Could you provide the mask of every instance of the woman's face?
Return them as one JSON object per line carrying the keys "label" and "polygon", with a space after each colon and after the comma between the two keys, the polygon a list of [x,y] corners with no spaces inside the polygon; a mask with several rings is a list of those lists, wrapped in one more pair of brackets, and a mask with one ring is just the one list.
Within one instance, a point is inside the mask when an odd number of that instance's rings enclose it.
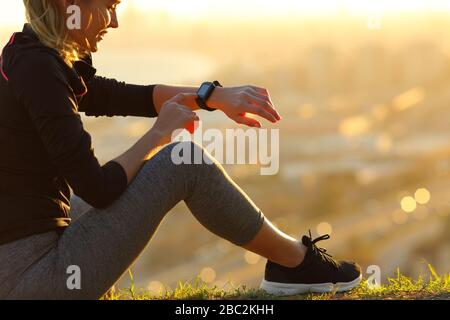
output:
{"label": "woman's face", "polygon": [[79,29],[69,30],[69,35],[76,43],[89,52],[96,52],[98,49],[98,44],[103,38],[103,37],[107,32],[108,28],[118,28],[118,22],[116,8],[121,1],[119,0],[78,0],[74,1],[66,1],[66,3],[76,4],[81,8],[81,28]]}

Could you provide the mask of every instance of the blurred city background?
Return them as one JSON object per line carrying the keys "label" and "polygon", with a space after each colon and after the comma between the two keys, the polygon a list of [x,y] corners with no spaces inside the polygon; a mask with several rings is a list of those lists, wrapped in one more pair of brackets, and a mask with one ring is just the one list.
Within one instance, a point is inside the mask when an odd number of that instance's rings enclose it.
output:
{"label": "blurred city background", "polygon": [[[264,121],[264,128],[280,128],[280,170],[276,176],[260,176],[258,165],[225,165],[230,175],[281,230],[297,238],[311,230],[314,236],[329,233],[332,239],[321,243],[336,256],[357,260],[365,271],[369,265],[380,265],[383,280],[395,275],[396,269],[409,276],[426,275],[426,263],[432,263],[440,274],[450,272],[450,41],[450,1],[313,1],[230,1],[215,3],[203,0],[189,1],[124,0],[120,7],[120,28],[109,33],[93,60],[99,74],[132,83],[147,84],[198,85],[206,80],[218,79],[226,86],[252,84],[267,88],[284,119],[275,126]],[[198,275],[212,285],[224,286],[244,284],[256,288],[263,277],[265,260],[209,233],[191,215],[184,203],[180,203],[167,215],[147,249],[132,268],[136,286],[158,291],[164,284],[174,288],[178,282],[193,279]],[[151,127],[155,120],[138,118],[83,118],[87,129],[93,136],[96,153],[103,163],[122,153]],[[22,1],[0,0],[0,40],[6,44],[12,32],[20,30],[23,24]],[[204,128],[238,128],[224,114],[199,112]],[[129,280],[126,274],[119,286],[128,286]]]}

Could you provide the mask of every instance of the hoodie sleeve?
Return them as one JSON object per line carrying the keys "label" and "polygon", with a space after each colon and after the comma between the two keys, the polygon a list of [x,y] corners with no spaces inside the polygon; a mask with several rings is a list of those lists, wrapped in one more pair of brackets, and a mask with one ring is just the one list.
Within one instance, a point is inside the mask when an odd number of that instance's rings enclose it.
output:
{"label": "hoodie sleeve", "polygon": [[86,95],[81,99],[79,111],[84,112],[88,116],[133,116],[154,118],[158,116],[153,101],[153,93],[155,85],[146,86],[127,84],[116,80],[98,76],[94,76],[92,80],[87,85],[88,91]]}
{"label": "hoodie sleeve", "polygon": [[81,121],[75,96],[64,73],[63,67],[56,57],[45,53],[33,52],[13,64],[10,69],[10,84],[14,92],[21,103],[26,109],[45,148],[50,161],[67,181],[73,192],[95,208],[103,208],[114,202],[127,187],[127,179],[125,171],[117,162],[111,161],[102,166],[99,163],[92,148],[91,137],[84,129]]}

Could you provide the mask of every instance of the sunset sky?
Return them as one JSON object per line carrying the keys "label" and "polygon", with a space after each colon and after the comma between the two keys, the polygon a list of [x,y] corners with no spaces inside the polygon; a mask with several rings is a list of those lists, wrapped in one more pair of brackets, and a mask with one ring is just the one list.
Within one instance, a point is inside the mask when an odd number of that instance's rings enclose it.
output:
{"label": "sunset sky", "polygon": [[[164,11],[171,15],[189,18],[196,18],[204,16],[210,16],[216,18],[220,16],[259,16],[263,17],[281,15],[332,15],[344,11],[353,14],[369,15],[374,14],[386,14],[403,12],[431,10],[435,11],[450,10],[450,1],[444,0],[413,0],[403,1],[381,0],[317,0],[313,1],[293,0],[229,0],[221,2],[214,2],[207,0],[188,1],[184,0],[124,0],[120,6],[122,11],[128,6],[134,6],[142,10]],[[22,1],[0,0],[1,7],[0,14],[0,25],[8,25],[22,23],[23,19],[23,6]]]}

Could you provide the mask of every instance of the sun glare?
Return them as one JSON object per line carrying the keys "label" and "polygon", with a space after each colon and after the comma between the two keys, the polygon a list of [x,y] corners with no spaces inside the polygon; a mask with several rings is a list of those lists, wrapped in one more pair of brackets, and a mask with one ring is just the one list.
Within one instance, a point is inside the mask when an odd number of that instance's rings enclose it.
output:
{"label": "sun glare", "polygon": [[[306,16],[334,15],[344,13],[360,15],[385,14],[404,12],[433,11],[450,11],[450,1],[444,0],[415,0],[403,1],[381,0],[318,0],[314,1],[296,0],[230,0],[223,2],[213,2],[206,0],[187,1],[183,0],[124,0],[119,7],[119,13],[130,6],[143,11],[161,11],[177,17],[194,18],[205,16],[210,18],[229,17],[255,17],[280,16],[293,16],[297,15]],[[1,0],[0,25],[23,23],[23,5],[21,1]]]}
{"label": "sun glare", "polygon": [[375,14],[386,14],[398,12],[402,12],[450,10],[450,2],[443,0],[415,0],[403,1],[381,0],[318,0],[314,1],[296,0],[247,0],[243,1],[239,0],[229,0],[225,2],[212,2],[208,0],[198,0],[194,1],[174,0],[167,1],[155,0],[129,0],[127,5],[133,5],[142,10],[154,10],[165,11],[174,15],[189,17],[190,16],[200,16],[205,14],[232,16],[254,16],[299,15],[320,15],[337,14],[341,12],[346,12],[352,14],[362,14],[366,15]]}

